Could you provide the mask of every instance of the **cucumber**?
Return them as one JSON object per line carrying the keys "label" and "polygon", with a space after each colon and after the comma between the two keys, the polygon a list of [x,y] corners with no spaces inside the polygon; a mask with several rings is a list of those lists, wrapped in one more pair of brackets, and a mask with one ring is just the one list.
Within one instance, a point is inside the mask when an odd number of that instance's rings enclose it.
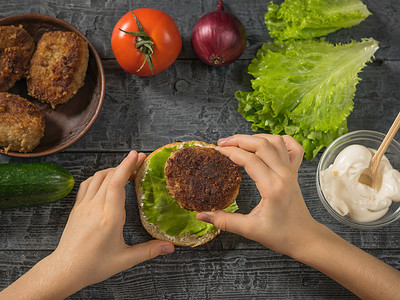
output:
{"label": "cucumber", "polygon": [[7,164],[0,164],[0,209],[12,208],[46,204],[53,203],[67,196],[72,189],[75,183],[73,176],[64,168],[56,164],[44,163],[9,163]]}

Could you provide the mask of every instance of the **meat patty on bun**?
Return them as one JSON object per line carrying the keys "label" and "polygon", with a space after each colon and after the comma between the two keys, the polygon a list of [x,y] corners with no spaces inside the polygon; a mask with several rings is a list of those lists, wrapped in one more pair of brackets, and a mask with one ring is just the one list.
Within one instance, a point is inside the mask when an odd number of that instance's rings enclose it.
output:
{"label": "meat patty on bun", "polygon": [[215,145],[197,141],[189,141],[169,144],[157,149],[148,156],[138,171],[135,180],[135,187],[141,221],[144,227],[154,238],[169,241],[176,245],[195,247],[208,242],[219,234],[220,230],[213,225],[196,219],[197,211],[209,211],[221,209],[231,212],[238,210],[236,199],[241,181],[241,175],[239,167],[215,149]]}
{"label": "meat patty on bun", "polygon": [[211,211],[224,209],[234,202],[239,190],[241,179],[241,175],[239,166],[232,162],[229,158],[213,148],[208,148],[196,146],[194,147],[187,147],[173,152],[168,159],[165,166],[165,177],[167,188],[172,196],[179,204],[183,208],[194,211]]}

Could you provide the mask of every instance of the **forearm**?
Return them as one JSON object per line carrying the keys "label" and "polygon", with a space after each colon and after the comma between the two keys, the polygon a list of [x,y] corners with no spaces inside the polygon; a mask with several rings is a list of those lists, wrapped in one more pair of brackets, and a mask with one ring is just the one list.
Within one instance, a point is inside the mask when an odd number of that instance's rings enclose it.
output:
{"label": "forearm", "polygon": [[314,235],[312,234],[313,240],[307,248],[307,251],[300,251],[292,257],[324,273],[351,291],[362,299],[400,299],[400,272],[376,258],[344,240],[326,227],[322,225],[318,225]]}
{"label": "forearm", "polygon": [[39,262],[31,269],[12,284],[0,293],[0,299],[63,299],[74,293],[82,288],[72,275],[70,270],[65,266],[59,262],[55,256],[50,255]]}

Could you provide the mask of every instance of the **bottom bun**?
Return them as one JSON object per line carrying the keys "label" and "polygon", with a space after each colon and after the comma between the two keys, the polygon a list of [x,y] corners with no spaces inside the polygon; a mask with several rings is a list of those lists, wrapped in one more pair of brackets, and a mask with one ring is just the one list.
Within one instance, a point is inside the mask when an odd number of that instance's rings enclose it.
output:
{"label": "bottom bun", "polygon": [[178,236],[173,236],[169,235],[164,231],[163,231],[156,225],[148,222],[143,214],[144,213],[140,213],[141,221],[144,228],[146,229],[148,233],[152,235],[155,239],[168,241],[176,245],[181,246],[194,247],[202,245],[210,241],[220,234],[220,230],[218,229],[210,233],[207,233],[201,236],[195,235],[191,235],[187,233],[182,234]]}
{"label": "bottom bun", "polygon": [[216,145],[206,143],[199,141],[188,141],[186,142],[179,142],[166,145],[158,149],[153,152],[147,157],[142,165],[138,171],[135,178],[135,187],[140,217],[143,226],[150,235],[157,239],[162,240],[168,241],[176,245],[181,246],[185,246],[194,247],[205,244],[213,239],[220,233],[220,229],[216,229],[212,232],[209,232],[201,236],[185,233],[178,236],[172,236],[161,230],[160,227],[155,224],[151,223],[147,221],[146,217],[142,211],[142,207],[141,203],[143,195],[141,184],[147,171],[149,162],[151,157],[156,153],[164,148],[168,148],[177,147],[177,149],[182,148],[184,144],[192,143],[196,146],[211,148],[215,148]]}

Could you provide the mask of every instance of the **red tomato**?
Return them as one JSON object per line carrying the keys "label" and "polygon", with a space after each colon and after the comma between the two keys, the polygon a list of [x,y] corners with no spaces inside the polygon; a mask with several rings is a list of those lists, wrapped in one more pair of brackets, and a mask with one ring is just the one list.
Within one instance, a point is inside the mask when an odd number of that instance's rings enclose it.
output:
{"label": "red tomato", "polygon": [[[127,13],[118,21],[114,28],[111,39],[111,44],[113,52],[120,66],[127,72],[140,76],[150,76],[161,72],[168,68],[177,58],[182,48],[182,40],[176,24],[172,18],[164,12],[156,9],[148,8],[140,8]],[[132,13],[134,14],[141,24],[144,30],[150,37],[154,43],[153,50],[151,57],[152,62],[157,72],[151,70],[147,61],[142,69],[138,71],[142,65],[145,59],[144,55],[136,47],[136,43],[137,37],[123,32],[119,29],[129,32],[139,32],[138,26]]]}

